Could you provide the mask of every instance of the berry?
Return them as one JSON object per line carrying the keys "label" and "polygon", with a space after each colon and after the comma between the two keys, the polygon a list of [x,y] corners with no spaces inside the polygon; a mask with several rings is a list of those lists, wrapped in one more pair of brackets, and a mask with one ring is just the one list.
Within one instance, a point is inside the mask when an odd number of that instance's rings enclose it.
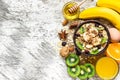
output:
{"label": "berry", "polygon": [[66,42],[62,42],[62,46],[66,46],[67,43]]}

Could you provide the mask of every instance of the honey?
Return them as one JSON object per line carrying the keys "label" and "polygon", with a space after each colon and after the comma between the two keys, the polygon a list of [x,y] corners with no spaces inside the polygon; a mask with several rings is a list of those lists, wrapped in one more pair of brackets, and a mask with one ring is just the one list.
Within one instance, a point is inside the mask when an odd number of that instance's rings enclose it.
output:
{"label": "honey", "polygon": [[69,9],[75,5],[78,3],[76,3],[71,1],[71,2],[66,3],[63,7],[62,13],[63,11],[63,17],[64,15],[65,19],[69,20],[73,20],[78,18],[80,10],[80,8],[78,8],[75,12],[71,13],[67,10]]}

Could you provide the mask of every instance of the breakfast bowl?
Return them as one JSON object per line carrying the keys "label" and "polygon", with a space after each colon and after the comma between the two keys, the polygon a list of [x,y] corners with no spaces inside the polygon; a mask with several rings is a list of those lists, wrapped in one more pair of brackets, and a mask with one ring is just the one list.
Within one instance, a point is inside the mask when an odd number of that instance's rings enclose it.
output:
{"label": "breakfast bowl", "polygon": [[98,55],[104,53],[104,52],[107,48],[110,42],[110,34],[106,26],[100,22],[96,20],[88,20],[84,22],[79,24],[74,33],[73,38],[74,43],[77,50],[78,51],[82,54],[89,55]]}

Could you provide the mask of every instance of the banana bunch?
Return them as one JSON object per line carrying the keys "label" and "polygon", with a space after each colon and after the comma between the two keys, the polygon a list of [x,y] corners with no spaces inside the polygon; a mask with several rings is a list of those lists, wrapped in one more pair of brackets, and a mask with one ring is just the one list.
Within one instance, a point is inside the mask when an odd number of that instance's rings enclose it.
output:
{"label": "banana bunch", "polygon": [[116,28],[120,30],[120,13],[119,15],[120,11],[120,0],[98,0],[97,5],[96,7],[89,8],[83,11],[79,14],[79,18],[82,19],[89,19],[94,18],[92,19],[97,18],[103,18],[109,20]]}

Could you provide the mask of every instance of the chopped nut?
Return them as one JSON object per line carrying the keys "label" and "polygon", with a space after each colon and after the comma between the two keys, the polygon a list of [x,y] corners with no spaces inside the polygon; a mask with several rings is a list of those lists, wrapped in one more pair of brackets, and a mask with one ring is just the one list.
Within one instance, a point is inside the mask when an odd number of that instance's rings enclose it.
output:
{"label": "chopped nut", "polygon": [[74,23],[73,21],[69,27],[69,29],[73,29],[77,27],[79,23],[78,21],[74,21]]}
{"label": "chopped nut", "polygon": [[68,20],[65,19],[62,23],[63,27],[64,26],[68,24]]}
{"label": "chopped nut", "polygon": [[62,29],[60,33],[58,33],[60,40],[66,40],[68,33],[67,34],[65,29],[64,32]]}

